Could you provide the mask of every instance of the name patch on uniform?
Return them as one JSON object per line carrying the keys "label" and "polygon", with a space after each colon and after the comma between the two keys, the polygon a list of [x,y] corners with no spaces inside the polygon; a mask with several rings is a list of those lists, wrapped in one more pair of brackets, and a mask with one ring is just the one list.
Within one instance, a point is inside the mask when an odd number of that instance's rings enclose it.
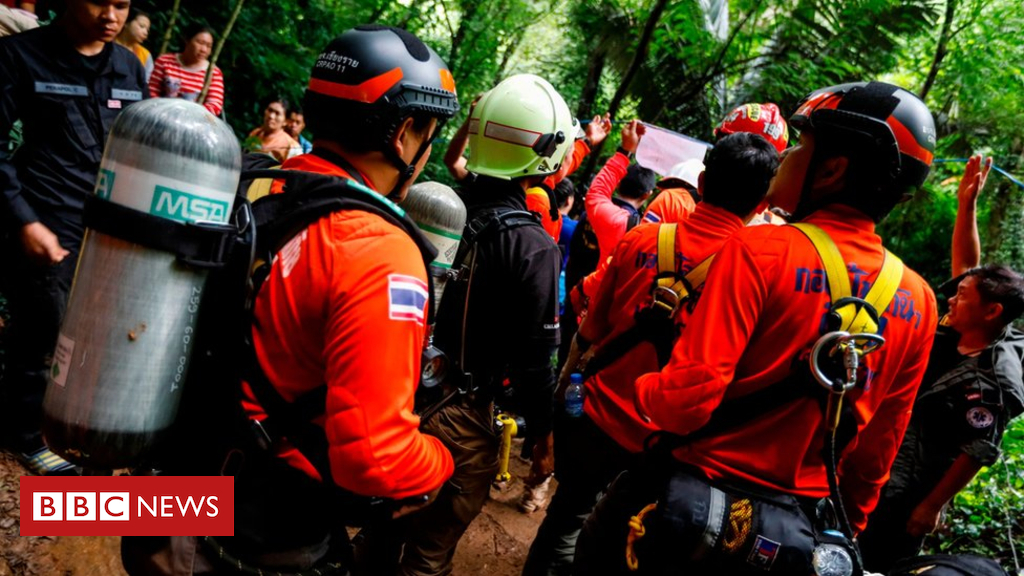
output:
{"label": "name patch on uniform", "polygon": [[74,96],[88,96],[88,90],[85,86],[43,82],[35,82],[35,92],[38,94],[48,94]]}
{"label": "name patch on uniform", "polygon": [[111,109],[120,109],[122,108],[122,104],[120,100],[110,99],[109,99],[107,103],[108,108]]}
{"label": "name patch on uniform", "polygon": [[142,92],[137,90],[125,90],[115,88],[111,90],[111,98],[117,100],[137,101],[142,99]]}
{"label": "name patch on uniform", "polygon": [[397,274],[390,274],[388,278],[389,304],[389,318],[393,320],[413,321],[423,324],[425,319],[424,308],[428,300],[427,285],[416,277]]}

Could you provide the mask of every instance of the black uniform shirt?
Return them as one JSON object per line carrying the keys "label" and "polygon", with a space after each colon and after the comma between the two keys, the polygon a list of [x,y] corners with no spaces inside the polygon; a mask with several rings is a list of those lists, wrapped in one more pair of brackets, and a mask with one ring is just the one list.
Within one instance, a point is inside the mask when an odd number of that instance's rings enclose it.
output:
{"label": "black uniform shirt", "polygon": [[885,500],[900,499],[908,509],[913,509],[939,482],[962,452],[983,465],[989,466],[997,462],[1002,435],[1008,423],[1024,410],[1024,386],[1021,363],[1024,335],[1008,327],[998,340],[975,356],[962,356],[957,349],[959,334],[947,327],[940,326],[936,334],[928,368],[916,399],[910,424],[891,470],[891,477],[882,494]]}
{"label": "black uniform shirt", "polygon": [[[531,436],[540,436],[550,430],[554,381],[554,371],[551,361],[559,342],[558,283],[561,256],[557,245],[539,224],[512,227],[495,233],[482,235],[477,245],[476,268],[469,286],[466,345],[464,370],[473,375],[475,385],[493,390],[507,377],[515,389],[515,408],[526,418]],[[478,176],[463,195],[468,208],[467,224],[483,213],[509,210],[526,211],[525,194],[516,183]],[[463,300],[446,292],[439,309],[436,335],[438,347],[457,359],[463,315]]]}
{"label": "black uniform shirt", "polygon": [[[117,116],[126,106],[147,96],[144,70],[136,55],[111,41],[97,56],[87,57],[75,50],[61,26],[51,25],[0,39],[0,133],[0,213],[3,230],[12,230],[39,220],[54,232],[66,248],[77,247],[83,234],[82,210],[85,197],[93,192],[106,137]],[[9,131],[18,118],[23,122],[23,143],[12,157],[9,151]]]}

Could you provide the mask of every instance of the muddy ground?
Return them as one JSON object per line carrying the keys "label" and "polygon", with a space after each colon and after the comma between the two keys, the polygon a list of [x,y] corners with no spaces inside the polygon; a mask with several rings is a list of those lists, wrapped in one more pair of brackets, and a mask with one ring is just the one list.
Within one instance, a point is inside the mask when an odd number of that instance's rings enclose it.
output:
{"label": "muddy ground", "polygon": [[[12,456],[0,450],[0,576],[125,576],[118,557],[119,537],[19,537],[19,477],[26,472]],[[522,482],[514,482],[506,492],[492,490],[491,499],[474,522],[458,547],[455,560],[455,574],[487,574],[491,576],[519,575],[528,547],[543,516],[543,511],[527,516],[514,507],[522,492]],[[529,471],[524,462],[513,462],[513,472],[520,478]]]}

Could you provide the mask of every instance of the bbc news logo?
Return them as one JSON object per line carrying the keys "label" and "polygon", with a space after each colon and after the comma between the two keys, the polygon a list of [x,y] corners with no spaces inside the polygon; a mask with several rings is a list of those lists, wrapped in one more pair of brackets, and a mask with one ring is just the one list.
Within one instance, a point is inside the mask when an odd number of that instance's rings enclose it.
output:
{"label": "bbc news logo", "polygon": [[234,506],[233,477],[164,477],[154,476],[132,477],[27,477],[21,477],[21,536],[89,536],[93,535],[116,536],[232,536],[234,527]]}
{"label": "bbc news logo", "polygon": [[202,496],[197,500],[192,496],[183,497],[176,495],[169,495],[145,497],[138,494],[134,501],[130,492],[34,492],[33,497],[33,521],[92,521],[96,520],[109,521],[129,521],[132,516],[130,508],[133,503],[137,504],[136,518],[174,518],[179,512],[182,517],[190,515],[199,518],[201,514],[213,518],[219,516],[218,495]]}

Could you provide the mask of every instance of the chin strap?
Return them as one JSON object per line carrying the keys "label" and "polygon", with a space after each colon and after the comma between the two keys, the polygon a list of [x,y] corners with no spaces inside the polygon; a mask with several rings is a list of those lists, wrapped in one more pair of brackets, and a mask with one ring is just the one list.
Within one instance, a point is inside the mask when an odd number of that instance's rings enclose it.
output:
{"label": "chin strap", "polygon": [[407,163],[398,155],[390,145],[385,145],[384,152],[385,156],[399,172],[398,180],[390,192],[388,192],[387,197],[394,200],[398,198],[399,193],[405,183],[413,178],[415,174],[416,167],[423,156],[430,147],[434,139],[441,131],[444,124],[444,120],[438,119],[437,125],[432,133],[423,142],[411,162]]}

